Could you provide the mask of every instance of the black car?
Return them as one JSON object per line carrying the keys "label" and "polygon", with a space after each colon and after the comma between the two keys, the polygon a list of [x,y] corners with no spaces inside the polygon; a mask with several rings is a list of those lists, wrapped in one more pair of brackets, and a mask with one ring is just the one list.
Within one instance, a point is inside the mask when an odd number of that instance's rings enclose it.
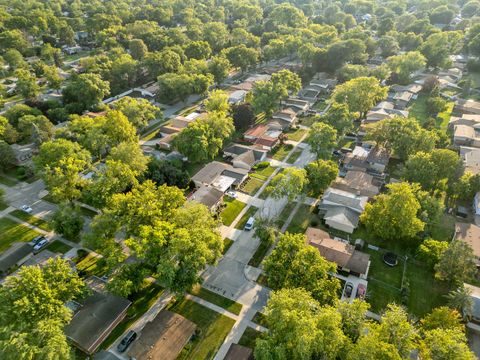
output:
{"label": "black car", "polygon": [[345,286],[344,292],[344,296],[348,298],[350,298],[351,295],[353,291],[353,284],[350,282],[348,282]]}
{"label": "black car", "polygon": [[136,339],[137,335],[136,331],[130,330],[127,334],[121,341],[118,345],[116,349],[120,352],[124,352],[132,342]]}

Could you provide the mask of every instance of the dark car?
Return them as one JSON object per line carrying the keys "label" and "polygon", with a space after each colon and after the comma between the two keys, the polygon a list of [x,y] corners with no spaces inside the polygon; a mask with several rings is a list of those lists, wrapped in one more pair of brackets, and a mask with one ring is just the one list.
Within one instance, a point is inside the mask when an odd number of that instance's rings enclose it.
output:
{"label": "dark car", "polygon": [[349,283],[346,283],[344,291],[344,296],[348,298],[350,298],[351,295],[353,291],[353,284],[351,282],[347,282]]}
{"label": "dark car", "polygon": [[365,298],[366,292],[366,288],[364,284],[359,284],[357,288],[356,297],[356,298],[363,299]]}
{"label": "dark car", "polygon": [[132,342],[136,339],[137,335],[136,331],[130,330],[127,334],[121,341],[118,345],[116,349],[120,352],[124,352]]}
{"label": "dark car", "polygon": [[46,236],[40,235],[36,237],[29,243],[33,246],[37,245],[39,242],[45,239],[45,237]]}

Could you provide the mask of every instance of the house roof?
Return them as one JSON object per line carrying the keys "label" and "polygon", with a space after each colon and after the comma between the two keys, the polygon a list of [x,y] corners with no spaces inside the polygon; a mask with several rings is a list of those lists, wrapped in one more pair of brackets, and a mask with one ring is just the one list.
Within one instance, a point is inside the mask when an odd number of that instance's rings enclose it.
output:
{"label": "house roof", "polygon": [[394,104],[388,101],[382,101],[376,105],[373,109],[373,110],[378,109],[392,109],[394,108]]}
{"label": "house roof", "polygon": [[128,351],[128,356],[137,360],[148,360],[152,359],[175,360],[183,348],[194,333],[197,326],[193,322],[178,314],[163,309],[152,321],[148,322],[142,330],[139,337],[133,342]]}
{"label": "house roof", "polygon": [[264,137],[260,137],[262,138],[258,138],[255,142],[256,145],[260,145],[268,147],[272,147],[275,146],[278,141],[278,138]]}
{"label": "house roof", "polygon": [[194,193],[191,199],[205,205],[210,209],[218,204],[222,198],[225,193],[213,187],[202,186]]}
{"label": "house roof", "polygon": [[337,178],[335,182],[331,186],[335,188],[361,195],[365,196],[372,197],[378,194],[380,190],[378,185],[374,182],[374,177],[363,171],[349,170],[344,178]]}
{"label": "house roof", "polygon": [[395,93],[393,99],[396,101],[403,101],[407,102],[410,101],[413,95],[411,92],[407,91],[404,91]]}
{"label": "house roof", "polygon": [[91,354],[96,350],[101,343],[110,333],[113,329],[113,326],[119,322],[126,312],[131,303],[129,300],[106,292],[93,290],[92,295],[82,301],[80,309],[74,315],[70,323],[65,326],[65,335],[84,351]]}
{"label": "house roof", "polygon": [[464,284],[465,289],[469,290],[470,292],[470,298],[472,299],[473,303],[472,316],[477,319],[480,319],[480,288],[476,286],[469,284],[464,283],[463,286]]}
{"label": "house roof", "polygon": [[0,256],[0,273],[6,272],[20,261],[33,252],[33,247],[27,243],[21,242],[15,242],[4,252]]}
{"label": "house roof", "polygon": [[375,146],[374,148],[369,151],[366,160],[368,163],[372,163],[386,165],[388,164],[390,157],[388,150],[379,146]]}
{"label": "house roof", "polygon": [[230,348],[225,356],[224,360],[252,360],[254,359],[253,354],[253,350],[247,347],[236,344],[231,344]]}
{"label": "house roof", "polygon": [[321,202],[320,207],[328,206],[330,205],[343,207],[347,207],[358,212],[362,212],[364,210],[365,206],[368,201],[368,197],[354,194],[350,192],[330,187],[325,192]]}
{"label": "house roof", "polygon": [[255,161],[257,161],[263,158],[263,157],[267,152],[264,150],[255,149],[249,146],[238,144],[234,144],[224,149],[224,153],[231,154],[235,159],[243,155],[248,153],[253,152],[253,154]]}
{"label": "house roof", "polygon": [[455,239],[462,241],[468,244],[472,247],[474,255],[478,258],[480,258],[480,227],[473,224],[467,223],[455,223]]}
{"label": "house roof", "polygon": [[202,183],[209,184],[214,181],[216,177],[217,177],[225,170],[230,166],[227,164],[216,161],[212,161],[206,165],[195,174],[192,178],[193,181],[197,181]]}
{"label": "house roof", "polygon": [[472,174],[476,174],[480,173],[480,149],[468,147],[460,146],[460,155],[462,158],[464,165],[465,171],[471,172]]}
{"label": "house roof", "polygon": [[480,111],[480,102],[469,99],[469,100],[462,99],[458,99],[456,103],[456,105],[460,106],[464,108],[469,109],[476,111]]}
{"label": "house roof", "polygon": [[290,122],[292,122],[295,120],[296,116],[296,112],[294,111],[290,108],[287,108],[277,112],[271,116],[275,119],[278,119]]}
{"label": "house roof", "polygon": [[476,138],[476,133],[475,129],[471,126],[465,125],[455,125],[454,128],[454,137],[462,137],[470,139],[472,139]]}
{"label": "house roof", "polygon": [[255,137],[257,138],[261,136],[267,132],[269,128],[268,127],[267,125],[263,124],[259,124],[247,130],[244,134],[244,136]]}
{"label": "house roof", "polygon": [[339,266],[360,274],[366,274],[368,270],[370,258],[370,255],[356,250],[355,247],[347,242],[333,239],[324,231],[316,228],[309,227],[305,233],[308,243],[318,249],[321,255],[327,260],[335,263]]}
{"label": "house roof", "polygon": [[251,150],[235,157],[234,161],[240,161],[250,166],[253,166],[257,160],[256,159],[255,154],[253,150]]}
{"label": "house roof", "polygon": [[351,227],[357,227],[359,222],[359,213],[354,211],[347,207],[341,206],[331,206],[326,212],[324,216],[325,221],[335,221],[333,222],[344,224]]}

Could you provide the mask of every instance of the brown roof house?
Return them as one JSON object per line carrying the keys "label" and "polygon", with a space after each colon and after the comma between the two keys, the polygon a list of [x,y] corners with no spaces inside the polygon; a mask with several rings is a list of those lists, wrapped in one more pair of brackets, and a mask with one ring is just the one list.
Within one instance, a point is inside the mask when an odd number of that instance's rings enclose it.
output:
{"label": "brown roof house", "polygon": [[357,250],[356,250],[354,246],[345,241],[336,240],[331,238],[329,234],[320,229],[309,227],[305,233],[308,244],[318,249],[322,256],[329,261],[336,263],[340,270],[348,272],[365,279],[367,278],[370,265],[370,255]]}
{"label": "brown roof house", "polygon": [[462,146],[480,147],[480,123],[472,126],[468,125],[455,125],[454,130],[453,141],[456,146]]}
{"label": "brown roof house", "polygon": [[472,247],[474,255],[477,259],[477,266],[480,267],[480,227],[473,224],[467,223],[456,223],[455,228],[455,232],[454,239],[459,241],[463,241]]}
{"label": "brown roof house", "polygon": [[457,112],[468,114],[473,114],[480,115],[480,102],[472,100],[458,99],[455,105],[454,111]]}
{"label": "brown roof house", "polygon": [[180,315],[163,309],[153,320],[147,323],[140,333],[138,338],[133,342],[128,351],[128,355],[131,359],[142,360],[175,360],[184,347],[188,342],[194,333],[197,327],[194,323]]}
{"label": "brown roof house", "polygon": [[106,339],[117,325],[124,319],[131,304],[129,300],[123,298],[112,294],[105,291],[104,287],[105,283],[100,279],[94,276],[86,280],[88,286],[92,289],[92,295],[79,303],[71,304],[74,309],[74,314],[72,319],[69,324],[65,327],[65,333],[68,339],[77,347],[84,352],[90,355],[94,353],[105,339]]}
{"label": "brown roof house", "polygon": [[202,186],[196,191],[193,194],[190,198],[190,200],[198,202],[206,206],[212,211],[215,211],[222,202],[224,194],[224,192],[213,187]]}
{"label": "brown roof house", "polygon": [[346,191],[364,196],[371,198],[378,194],[380,190],[381,183],[371,175],[365,172],[353,170],[348,172],[344,178],[339,177],[332,183],[331,187]]}
{"label": "brown roof house", "polygon": [[378,173],[383,173],[385,170],[390,158],[388,151],[384,148],[377,146],[371,149],[359,146],[356,146],[352,153],[347,153],[343,161],[343,165],[346,170],[356,170],[365,171],[370,170],[374,171]]}

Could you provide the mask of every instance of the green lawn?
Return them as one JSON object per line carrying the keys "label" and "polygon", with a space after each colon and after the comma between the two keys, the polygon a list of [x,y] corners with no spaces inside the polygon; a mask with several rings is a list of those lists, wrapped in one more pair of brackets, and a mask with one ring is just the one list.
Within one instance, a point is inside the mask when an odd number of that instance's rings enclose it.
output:
{"label": "green lawn", "polygon": [[80,259],[79,260],[76,265],[77,270],[81,276],[88,277],[94,275],[99,276],[103,276],[106,270],[106,266],[105,261],[101,255],[93,253],[94,252],[89,252],[86,256]]}
{"label": "green lawn", "polygon": [[224,243],[223,254],[225,254],[233,244],[234,242],[233,240],[228,238],[224,238],[223,241]]}
{"label": "green lawn", "polygon": [[21,210],[15,210],[9,213],[9,215],[11,215],[15,217],[41,229],[47,231],[51,231],[52,229],[49,223],[46,221],[37,217],[31,215]]}
{"label": "green lawn", "polygon": [[219,306],[232,313],[238,315],[242,309],[242,305],[234,301],[217,294],[206,289],[202,287],[199,284],[194,286],[190,292],[191,294],[203,299],[211,303]]}
{"label": "green lawn", "polygon": [[249,259],[248,265],[255,267],[259,267],[269,249],[271,245],[268,241],[261,240],[259,245],[257,249],[250,260]]}
{"label": "green lawn", "polygon": [[196,324],[199,334],[188,344],[184,348],[176,360],[196,359],[201,360],[208,360],[213,358],[234,324],[235,320],[220,314],[188,299],[183,298],[168,306],[168,310],[178,313]]}
{"label": "green lawn", "polygon": [[283,207],[282,211],[277,218],[276,223],[276,224],[280,230],[281,229],[290,215],[294,208],[295,208],[296,202],[288,202],[284,208]]}
{"label": "green lawn", "polygon": [[250,206],[248,209],[238,222],[235,227],[237,229],[238,229],[242,230],[250,217],[254,216],[258,209],[258,208],[254,206]]}
{"label": "green lawn", "polygon": [[287,132],[286,135],[287,135],[289,140],[298,142],[299,141],[300,141],[303,136],[308,132],[306,131],[308,130],[299,128],[295,130]]}
{"label": "green lawn", "polygon": [[306,229],[315,221],[319,222],[318,217],[315,213],[314,215],[315,206],[310,206],[302,203],[298,209],[287,229],[288,232],[293,233],[305,233]]}
{"label": "green lawn", "polygon": [[306,117],[300,118],[300,123],[305,126],[310,127],[319,120],[318,119],[316,116],[308,116]]}
{"label": "green lawn", "polygon": [[241,189],[241,191],[242,191],[250,195],[250,196],[254,196],[264,183],[263,181],[251,176],[243,185]]}
{"label": "green lawn", "polygon": [[297,148],[291,155],[288,159],[287,162],[289,164],[294,164],[297,159],[299,158],[302,153],[303,150],[299,148]]}
{"label": "green lawn", "polygon": [[273,167],[269,165],[269,166],[260,169],[256,169],[250,176],[264,181],[266,180],[273,174],[276,169],[276,167]]}
{"label": "green lawn", "polygon": [[271,153],[270,153],[273,159],[280,161],[282,161],[293,148],[293,145],[289,144],[278,145],[275,149],[273,149]]}
{"label": "green lawn", "polygon": [[55,253],[59,253],[64,254],[69,251],[72,247],[60,241],[56,240],[48,245],[45,249],[46,249]]}
{"label": "green lawn", "polygon": [[6,218],[0,218],[0,252],[2,252],[9,248],[13,242],[28,242],[40,234],[40,233],[14,221]]}
{"label": "green lawn", "polygon": [[[427,110],[427,101],[429,97],[425,94],[419,94],[416,100],[413,101],[411,106],[408,108],[410,117],[415,117],[419,122],[421,126],[431,117]],[[448,124],[454,106],[454,102],[447,102],[447,109],[436,116],[435,126],[446,131]]]}
{"label": "green lawn", "polygon": [[455,105],[456,104],[452,101],[447,103],[447,107],[445,111],[441,112],[437,115],[436,124],[437,127],[445,131],[447,131],[449,121],[452,114],[453,109]]}
{"label": "green lawn", "polygon": [[11,187],[16,185],[17,183],[17,182],[8,177],[0,175],[0,183],[7,186]]}
{"label": "green lawn", "polygon": [[314,104],[313,109],[321,112],[322,111],[326,108],[327,105],[325,101],[323,100],[319,100]]}
{"label": "green lawn", "polygon": [[455,230],[455,225],[456,219],[453,215],[443,214],[441,219],[438,224],[428,225],[428,229],[432,238],[440,241],[451,241],[453,237]]}
{"label": "green lawn", "polygon": [[245,208],[246,204],[236,199],[231,198],[227,196],[224,199],[226,206],[221,213],[221,216],[223,224],[227,226],[230,226],[237,217],[241,211]]}
{"label": "green lawn", "polygon": [[164,289],[158,285],[153,283],[151,283],[138,292],[130,295],[128,298],[132,303],[127,312],[127,314],[123,321],[118,325],[101,345],[101,349],[106,349],[113,344],[118,337],[119,337],[136,321],[154,304],[164,291]]}
{"label": "green lawn", "polygon": [[253,349],[255,348],[255,345],[256,339],[260,337],[262,333],[252,328],[248,327],[247,327],[244,332],[238,343],[240,345]]}

